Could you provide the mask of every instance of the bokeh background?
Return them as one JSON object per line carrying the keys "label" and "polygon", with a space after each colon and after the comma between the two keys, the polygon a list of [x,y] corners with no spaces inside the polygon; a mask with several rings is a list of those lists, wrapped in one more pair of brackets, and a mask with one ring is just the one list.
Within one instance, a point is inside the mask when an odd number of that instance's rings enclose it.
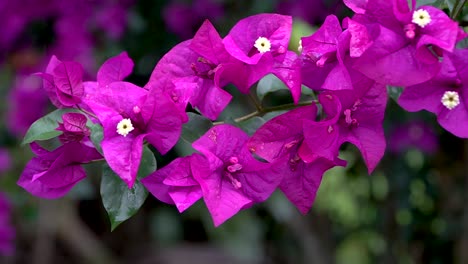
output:
{"label": "bokeh background", "polygon": [[[301,215],[279,191],[266,202],[240,213],[218,228],[214,228],[205,206],[200,201],[183,214],[150,196],[137,214],[111,232],[110,224],[100,198],[99,189],[101,164],[89,165],[87,179],[79,183],[66,197],[58,200],[36,199],[15,184],[23,168],[32,156],[28,146],[20,146],[22,137],[31,123],[52,110],[39,78],[30,74],[44,70],[52,53],[62,60],[76,60],[84,66],[87,80],[93,80],[99,65],[106,59],[126,50],[136,64],[129,81],[144,86],[158,60],[178,42],[191,38],[204,19],[210,19],[223,37],[239,19],[258,13],[273,12],[294,16],[294,28],[290,49],[296,49],[299,37],[310,35],[330,13],[342,18],[352,13],[338,0],[300,0],[296,1],[180,0],[0,0],[0,177],[0,263],[31,263],[35,264],[58,263],[204,263],[331,263],[356,264],[379,263],[468,263],[468,140],[459,139],[439,127],[434,116],[427,113],[406,113],[390,98],[384,123],[388,145],[385,157],[370,177],[355,147],[344,147],[340,155],[349,161],[347,168],[335,168],[326,173],[313,208],[307,215]],[[166,156],[156,155],[159,168],[186,152],[186,146],[179,144]],[[239,97],[222,116],[229,118],[250,110]],[[266,100],[272,104],[284,101],[284,93],[279,92],[267,95]],[[468,14],[466,6],[460,17],[462,26],[467,26]]]}

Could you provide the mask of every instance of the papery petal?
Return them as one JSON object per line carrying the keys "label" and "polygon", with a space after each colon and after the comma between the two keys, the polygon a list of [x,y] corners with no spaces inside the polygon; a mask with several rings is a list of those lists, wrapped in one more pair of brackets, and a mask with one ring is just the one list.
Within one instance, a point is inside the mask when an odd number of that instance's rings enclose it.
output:
{"label": "papery petal", "polygon": [[153,196],[162,201],[169,204],[174,204],[176,201],[171,198],[169,192],[173,186],[180,186],[184,187],[191,186],[195,186],[199,183],[195,181],[191,173],[190,162],[191,157],[184,157],[182,158],[178,158],[176,159],[166,166],[162,168],[157,170],[141,180],[142,184],[151,192]]}
{"label": "papery petal", "polygon": [[300,161],[294,169],[291,169],[287,163],[284,165],[285,176],[279,187],[280,189],[286,196],[298,209],[302,214],[306,214],[309,211],[316,196],[317,191],[320,185],[324,172],[335,166],[335,163],[326,159],[318,159],[311,163],[305,163]]}
{"label": "papery petal", "polygon": [[84,90],[82,83],[83,73],[83,69],[80,63],[72,62],[63,62],[58,65],[53,71],[54,82],[57,87],[57,89],[66,94],[73,97],[76,100],[83,96]]}
{"label": "papery petal", "polygon": [[232,28],[228,35],[224,38],[223,42],[228,52],[235,58],[248,64],[256,64],[261,58],[263,54],[257,53],[253,55],[248,54],[253,50],[257,50],[254,46],[255,41],[260,37],[266,37],[271,43],[271,50],[276,50],[281,47],[286,48],[288,46],[292,25],[292,17],[275,14],[258,14],[241,20]]}
{"label": "papery petal", "polygon": [[215,226],[218,226],[234,215],[242,209],[251,205],[252,201],[243,194],[229,182],[222,179],[222,175],[218,172],[211,170],[208,164],[200,162],[192,162],[192,170],[194,178],[199,182],[203,195],[205,203],[212,217]]}
{"label": "papery petal", "polygon": [[333,122],[327,121],[320,122],[316,122],[308,120],[303,120],[304,138],[304,144],[302,144],[298,151],[299,157],[306,162],[314,162],[317,158],[322,157],[329,160],[334,160],[339,155],[340,142],[338,141],[339,135],[338,129]]}
{"label": "papery petal", "polygon": [[237,172],[235,176],[241,184],[240,191],[253,201],[256,202],[263,202],[269,197],[278,186],[284,177],[284,171],[279,166],[279,162],[269,163],[261,162],[255,159],[246,147],[243,147],[238,156],[239,160],[239,164],[242,164],[243,168]]}
{"label": "papery petal", "polygon": [[420,32],[421,36],[417,43],[417,47],[418,49],[425,46],[432,45],[436,46],[449,52],[452,52],[455,47],[456,42],[459,28],[457,22],[454,21],[448,16],[443,11],[431,6],[423,6],[419,9],[424,9],[430,14],[431,22],[423,28],[421,28]]}
{"label": "papery petal", "polygon": [[438,58],[433,55],[424,58],[424,62],[416,58],[416,50],[414,46],[410,45],[404,37],[392,31],[381,26],[380,29],[380,34],[378,38],[374,40],[374,44],[368,48],[366,52],[355,62],[354,68],[360,71],[370,78],[381,83],[398,86],[407,86],[412,85],[426,81],[436,75],[440,68]]}
{"label": "papery petal", "polygon": [[62,116],[63,124],[65,131],[70,132],[81,132],[86,133],[84,132],[89,132],[89,129],[86,127],[87,117],[80,113],[67,113]]}
{"label": "papery petal", "polygon": [[359,57],[374,43],[373,39],[377,29],[376,30],[375,24],[367,27],[351,19],[347,19],[348,26],[348,30],[351,36],[350,41],[350,57],[355,57],[353,58]]}
{"label": "papery petal", "polygon": [[217,125],[213,127],[209,130],[201,137],[192,144],[193,148],[197,150],[207,157],[211,163],[214,159],[218,159],[222,161],[227,161],[233,156],[237,155],[242,147],[248,139],[248,135],[243,131],[239,128],[228,124],[223,124],[221,125]]}
{"label": "papery petal", "polygon": [[383,156],[386,148],[386,144],[383,127],[384,113],[386,108],[387,94],[385,86],[381,84],[375,83],[363,96],[359,98],[359,103],[356,110],[355,109],[351,116],[357,120],[357,126],[351,125],[350,129],[348,125],[341,123],[340,132],[341,142],[347,141],[355,145],[360,151],[368,168],[369,175],[373,171],[376,166]]}
{"label": "papery petal", "polygon": [[[297,108],[272,119],[259,128],[247,143],[249,150],[253,153],[270,162],[272,162],[276,159],[288,154],[294,146],[297,146],[302,139],[302,124],[303,120],[315,120],[317,112],[317,107],[314,105]],[[294,123],[290,121],[294,119]]]}
{"label": "papery petal", "polygon": [[367,166],[369,175],[373,171],[383,156],[385,151],[386,145],[385,136],[384,138],[383,128],[371,127],[367,127],[360,125],[358,129],[354,130],[351,134],[347,135],[346,140],[347,141],[355,145],[360,151]]}
{"label": "papery petal", "polygon": [[317,57],[319,57],[327,53],[331,52],[335,52],[337,49],[338,36],[342,33],[342,29],[339,21],[337,17],[333,15],[329,15],[324,22],[320,28],[310,36],[301,38],[303,50],[303,53],[310,53]]}
{"label": "papery petal", "polygon": [[170,188],[169,193],[170,196],[174,202],[180,213],[184,212],[187,209],[200,199],[203,195],[203,193],[200,186],[196,185],[194,186],[181,187],[175,186]]}
{"label": "papery petal", "polygon": [[137,136],[130,134],[125,137],[116,133],[117,119],[114,127],[104,127],[104,138],[101,143],[104,157],[111,168],[128,186],[130,188],[132,188],[137,176],[138,169],[141,161],[143,146],[143,140],[146,134],[141,134]]}
{"label": "papery petal", "polygon": [[291,93],[294,103],[298,103],[301,95],[301,86],[302,82],[301,77],[301,62],[297,54],[291,51],[287,51],[286,55],[284,59],[281,63],[276,63],[271,72],[282,81],[289,89]]}
{"label": "papery petal", "polygon": [[178,114],[178,110],[175,104],[162,93],[158,94],[155,92],[148,96],[145,102],[141,113],[146,125],[147,141],[155,147],[162,154],[167,153],[177,142],[180,136],[182,125],[181,119]]}
{"label": "papery petal", "polygon": [[219,64],[228,61],[230,55],[226,51],[223,44],[222,39],[214,27],[209,20],[205,20],[195,35],[190,44],[190,48],[194,51],[210,61],[215,64]]}
{"label": "papery petal", "polygon": [[129,58],[127,52],[122,52],[122,53],[105,61],[100,68],[97,74],[97,80],[100,85],[104,86],[109,84],[113,82],[122,81],[126,77],[131,74],[133,69],[134,65],[133,61]]}
{"label": "papery petal", "polygon": [[348,7],[353,11],[358,14],[363,14],[365,13],[368,0],[344,0],[344,4]]}
{"label": "papery petal", "polygon": [[199,110],[201,114],[212,120],[216,120],[221,112],[223,111],[232,99],[232,95],[220,88],[215,86],[211,83],[205,82],[207,81],[199,82],[198,88],[191,100],[191,104]]}

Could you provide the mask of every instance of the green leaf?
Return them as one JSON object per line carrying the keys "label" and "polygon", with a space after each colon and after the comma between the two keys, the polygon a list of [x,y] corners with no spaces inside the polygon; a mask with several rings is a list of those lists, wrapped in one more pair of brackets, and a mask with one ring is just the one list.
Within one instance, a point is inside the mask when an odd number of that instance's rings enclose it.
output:
{"label": "green leaf", "polygon": [[26,134],[21,144],[24,145],[33,142],[37,140],[47,140],[59,136],[63,132],[55,130],[58,126],[58,122],[62,122],[62,115],[66,113],[73,112],[77,112],[77,109],[58,109],[37,120],[31,125]]}
{"label": "green leaf", "polygon": [[114,230],[117,226],[135,214],[143,204],[148,194],[148,192],[139,180],[156,170],[156,160],[153,154],[149,148],[145,146],[143,153],[137,179],[134,184],[133,188],[129,189],[126,183],[109,168],[107,164],[103,166],[103,172],[100,191],[103,203],[104,206],[109,216],[111,224],[111,230]]}
{"label": "green leaf", "polygon": [[447,5],[448,9],[449,9],[449,13],[452,14],[454,8],[457,1],[455,0],[444,0],[446,5]]}
{"label": "green leaf", "polygon": [[99,153],[103,154],[101,146],[101,143],[103,139],[103,129],[101,125],[92,123],[92,122],[88,120],[87,126],[90,128],[91,132],[90,138],[94,146],[97,150]]}
{"label": "green leaf", "polygon": [[398,99],[403,91],[403,88],[401,87],[391,86],[387,86],[387,92],[388,94],[393,100],[398,101]]}
{"label": "green leaf", "polygon": [[[417,7],[423,6],[427,6],[428,5],[437,7],[441,9],[443,9],[447,1],[448,2],[453,0],[418,0],[417,3]],[[453,3],[452,4],[453,6]]]}
{"label": "green leaf", "polygon": [[207,131],[213,126],[211,120],[207,119],[207,118],[197,114],[193,113],[188,113],[189,119],[189,121],[183,125],[182,130],[181,136],[181,140],[183,140],[190,144],[197,140],[199,138]]}
{"label": "green leaf", "polygon": [[155,157],[153,153],[149,148],[148,146],[144,146],[141,160],[140,165],[137,176],[137,179],[141,179],[145,177],[154,172],[157,168],[157,163]]}
{"label": "green leaf", "polygon": [[267,94],[270,93],[280,90],[284,89],[288,89],[284,84],[282,81],[272,74],[269,74],[262,78],[259,82],[257,86],[257,95],[260,101],[262,101]]}
{"label": "green leaf", "polygon": [[257,116],[241,122],[238,124],[247,134],[252,135],[266,122],[262,117],[259,117]]}

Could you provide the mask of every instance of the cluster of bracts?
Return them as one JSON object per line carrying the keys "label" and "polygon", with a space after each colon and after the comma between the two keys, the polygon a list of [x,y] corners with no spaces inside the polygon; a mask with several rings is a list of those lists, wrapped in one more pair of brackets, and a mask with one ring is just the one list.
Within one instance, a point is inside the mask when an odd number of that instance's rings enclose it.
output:
{"label": "cluster of bracts", "polygon": [[[36,156],[27,165],[17,183],[33,195],[45,198],[57,198],[66,194],[75,184],[86,176],[81,164],[104,159],[112,170],[131,188],[138,180],[159,200],[176,206],[181,213],[202,197],[217,227],[241,210],[265,201],[278,187],[303,214],[309,211],[325,171],[336,166],[345,166],[346,162],[338,157],[340,146],[347,141],[359,148],[370,174],[384,154],[386,145],[382,126],[387,99],[387,85],[405,87],[397,102],[408,111],[428,110],[436,114],[442,127],[459,137],[468,137],[468,49],[456,49],[456,43],[468,35],[441,10],[430,6],[408,6],[407,0],[349,0],[345,3],[356,15],[341,22],[334,16],[328,16],[323,25],[312,35],[301,39],[298,52],[288,51],[293,18],[277,14],[259,14],[240,20],[223,39],[210,22],[205,21],[194,37],[175,46],[157,64],[147,84],[143,88],[122,80],[132,72],[134,62],[124,53],[109,59],[99,69],[96,81],[82,82],[83,71],[80,64],[52,58],[45,72],[38,74],[44,79],[44,87],[56,108],[70,108],[57,125],[61,146],[50,151],[33,142],[31,147]],[[300,102],[302,84],[315,91],[318,99],[277,116],[265,123],[251,136],[238,127],[230,124],[216,124],[191,145],[198,152],[178,159],[141,179],[136,179],[145,143],[149,143],[163,156],[179,141],[183,124],[190,120],[186,112],[188,103],[207,119],[215,121],[232,99],[232,95],[222,88],[231,83],[246,95],[252,86],[267,74],[274,74],[288,87],[295,103]],[[102,126],[103,136],[97,143],[91,139],[94,131],[89,124]]]}

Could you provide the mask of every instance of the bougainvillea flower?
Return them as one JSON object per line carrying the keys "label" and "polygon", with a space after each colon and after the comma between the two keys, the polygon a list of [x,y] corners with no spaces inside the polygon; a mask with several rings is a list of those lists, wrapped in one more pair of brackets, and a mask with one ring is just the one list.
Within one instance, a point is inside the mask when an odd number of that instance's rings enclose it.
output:
{"label": "bougainvillea flower", "polygon": [[195,158],[195,162],[206,162],[203,157],[194,157],[200,154],[193,154],[192,156],[177,158],[168,165],[158,170],[141,180],[142,184],[158,199],[169,204],[175,204],[179,211],[179,212],[183,212],[202,197],[202,192],[199,184],[193,177],[191,167],[191,163]]}
{"label": "bougainvillea flower", "polygon": [[441,70],[434,78],[424,83],[406,87],[397,102],[407,111],[412,111],[427,110],[437,115],[437,119],[440,125],[450,132],[459,137],[468,138],[468,49],[457,49],[452,53],[444,53]]}
{"label": "bougainvillea flower", "polygon": [[250,207],[254,203],[261,202],[267,199],[279,184],[283,176],[274,164],[264,163],[255,159],[248,150],[245,144],[248,139],[248,135],[240,129],[231,125],[224,124],[215,126],[209,130],[199,139],[191,145],[205,157],[195,156],[196,160],[191,163],[192,174],[194,178],[199,184],[201,188],[205,202],[216,227],[234,215],[242,209]]}
{"label": "bougainvillea flower", "polygon": [[43,148],[36,143],[31,143],[31,149],[36,156],[27,164],[18,181],[17,184],[33,195],[41,198],[52,199],[58,198],[63,196],[76,184],[86,176],[85,170],[80,165],[86,163],[103,158],[95,149],[79,142],[70,142],[59,147],[53,151],[49,151]]}
{"label": "bougainvillea flower", "polygon": [[90,129],[86,126],[87,120],[86,116],[82,114],[78,113],[67,113],[62,116],[63,123],[59,123],[59,125],[56,130],[64,132],[59,136],[59,140],[64,144],[75,141],[82,141],[85,139],[89,139],[90,133]]}
{"label": "bougainvillea flower", "polygon": [[312,161],[305,161],[301,155],[304,154],[309,157],[314,155],[314,150],[308,149],[304,143],[303,126],[304,120],[315,120],[317,113],[317,106],[311,105],[295,109],[272,119],[259,128],[247,143],[249,150],[262,158],[275,164],[283,176],[283,178],[279,186],[281,190],[286,196],[298,209],[303,214],[307,213],[310,209],[314,200],[324,172],[335,166],[345,166],[347,163],[335,157],[329,160],[322,157],[318,157]]}
{"label": "bougainvillea flower", "polygon": [[[349,1],[345,2],[348,6],[358,13],[353,17],[353,21],[366,27],[369,32],[374,32],[373,43],[359,58],[354,67],[369,77],[381,83],[400,86],[412,85],[426,81],[436,75],[440,68],[438,56],[432,51],[430,47],[434,50],[441,49],[449,52],[453,51],[459,32],[458,24],[449,18],[443,11],[431,6],[423,6],[416,8],[413,0],[411,11],[406,0],[387,1],[383,0],[370,0],[365,4],[361,1]],[[350,32],[355,38],[359,38],[359,31]]]}
{"label": "bougainvillea flower", "polygon": [[290,38],[292,27],[292,17],[276,14],[258,14],[241,20],[234,26],[223,40],[227,52],[235,58],[244,63],[243,70],[237,68],[236,71],[241,70],[242,75],[242,79],[247,80],[242,83],[238,80],[234,83],[241,92],[248,93],[250,86],[269,73],[276,75],[279,79],[283,81],[290,90],[294,101],[298,102],[301,90],[300,61],[297,55],[293,52],[287,50]]}
{"label": "bougainvillea flower", "polygon": [[0,255],[13,255],[15,248],[14,244],[15,234],[15,230],[11,222],[11,215],[12,209],[9,201],[6,196],[2,193],[0,193]]}
{"label": "bougainvillea flower", "polygon": [[134,184],[141,159],[143,147],[143,143],[145,139],[157,149],[160,153],[164,154],[168,152],[178,140],[181,130],[181,120],[177,113],[176,105],[162,93],[147,96],[149,92],[144,89],[127,82],[113,82],[104,87],[100,87],[99,91],[92,96],[86,98],[85,102],[98,118],[103,127],[103,139],[101,143],[104,156],[109,165],[115,173],[121,177],[127,184],[131,188]]}
{"label": "bougainvillea flower", "polygon": [[349,48],[349,33],[342,33],[342,29],[338,18],[333,15],[329,15],[326,19],[322,26],[311,36],[301,38],[302,51],[301,52],[303,63],[301,70],[303,84],[314,90],[319,90],[323,89],[328,90],[352,89],[352,83],[347,68],[344,63],[344,58]]}
{"label": "bougainvillea flower", "polygon": [[39,73],[38,75],[42,77],[44,81],[43,82],[44,88],[53,104],[58,108],[64,108],[73,106],[78,104],[81,102],[81,98],[84,94],[84,89],[82,80],[83,76],[83,68],[79,63],[68,61],[63,62],[59,60],[54,56],[52,56],[46,69],[46,73]]}
{"label": "bougainvillea flower", "polygon": [[[317,114],[317,107],[313,105],[298,108],[276,117],[270,120],[260,127],[249,140],[247,144],[250,151],[254,153],[269,162],[272,162],[287,155],[291,152],[291,148],[300,144],[303,139],[303,134],[302,123],[304,119],[316,120]],[[290,121],[294,119],[294,123]]]}
{"label": "bougainvillea flower", "polygon": [[[353,82],[354,90],[327,91],[319,94],[319,101],[322,105],[333,104],[333,100],[340,107],[323,107],[324,111],[328,118],[318,122],[307,120],[304,121],[304,133],[305,141],[309,149],[313,149],[318,156],[329,158],[337,152],[342,143],[349,142],[356,146],[360,151],[368,168],[369,173],[371,173],[382,157],[384,153],[386,145],[382,126],[387,99],[387,94],[384,86],[362,76],[362,78]],[[331,119],[337,122],[330,122]],[[330,135],[327,140],[328,133]]]}
{"label": "bougainvillea flower", "polygon": [[174,102],[178,106],[179,112],[182,117],[184,122],[188,120],[185,111],[186,106],[189,102],[192,106],[197,108],[203,115],[213,120],[217,118],[218,116],[231,100],[232,95],[220,88],[228,82],[219,83],[218,71],[224,64],[232,62],[232,57],[225,51],[221,38],[211,23],[206,20],[197,32],[193,39],[181,43],[177,45],[166,54],[158,63],[152,73],[149,82],[145,87],[152,93],[152,90],[162,91],[168,95]]}

